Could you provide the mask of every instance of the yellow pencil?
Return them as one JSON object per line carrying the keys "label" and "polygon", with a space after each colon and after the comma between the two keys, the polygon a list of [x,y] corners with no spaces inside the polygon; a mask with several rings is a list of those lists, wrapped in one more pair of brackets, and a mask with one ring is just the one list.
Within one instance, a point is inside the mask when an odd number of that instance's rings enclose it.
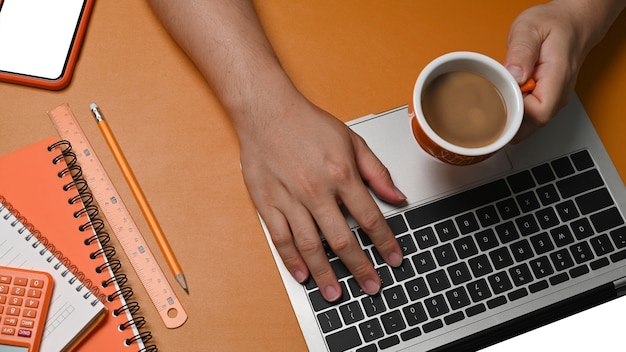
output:
{"label": "yellow pencil", "polygon": [[101,113],[97,104],[91,103],[90,108],[95,117],[99,127],[133,194],[166,260],[176,279],[185,291],[189,293],[185,278],[181,268],[161,228],[130,167],[119,145],[108,124]]}

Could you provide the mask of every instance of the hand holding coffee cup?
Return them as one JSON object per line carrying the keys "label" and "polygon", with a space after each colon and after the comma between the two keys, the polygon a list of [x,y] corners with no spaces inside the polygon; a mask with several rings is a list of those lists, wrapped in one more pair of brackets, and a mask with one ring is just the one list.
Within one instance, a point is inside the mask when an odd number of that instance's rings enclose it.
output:
{"label": "hand holding coffee cup", "polygon": [[[522,122],[524,110],[522,91],[513,77],[499,62],[482,54],[471,52],[452,52],[436,58],[423,69],[416,82],[409,110],[413,133],[420,146],[429,154],[443,162],[455,165],[467,165],[476,163],[486,159],[511,141],[516,134]],[[532,90],[532,85],[524,85],[524,90]]]}

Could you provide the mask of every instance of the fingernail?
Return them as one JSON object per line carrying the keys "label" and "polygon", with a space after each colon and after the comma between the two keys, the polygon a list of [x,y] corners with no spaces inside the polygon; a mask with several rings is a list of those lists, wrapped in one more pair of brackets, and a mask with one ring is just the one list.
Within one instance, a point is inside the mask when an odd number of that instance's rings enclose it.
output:
{"label": "fingernail", "polygon": [[304,283],[302,282],[306,281],[307,277],[303,272],[298,270],[294,274],[294,278],[300,283]]}
{"label": "fingernail", "polygon": [[332,302],[337,300],[341,297],[341,293],[336,290],[335,287],[331,286],[327,286],[325,290],[325,297],[328,301]]}
{"label": "fingernail", "polygon": [[363,288],[366,294],[373,295],[379,292],[380,286],[376,281],[372,280],[367,280],[364,284],[364,288]]}
{"label": "fingernail", "polygon": [[388,264],[392,266],[397,267],[401,265],[403,260],[402,255],[396,252],[392,252],[388,257],[388,261],[387,259]]}
{"label": "fingernail", "polygon": [[522,68],[516,65],[512,65],[506,67],[508,71],[509,71],[519,84],[523,84],[526,80],[524,76],[524,72],[523,72]]}
{"label": "fingernail", "polygon": [[394,192],[395,193],[397,197],[402,198],[400,199],[405,200],[407,199],[406,195],[401,192],[394,184],[393,188]]}

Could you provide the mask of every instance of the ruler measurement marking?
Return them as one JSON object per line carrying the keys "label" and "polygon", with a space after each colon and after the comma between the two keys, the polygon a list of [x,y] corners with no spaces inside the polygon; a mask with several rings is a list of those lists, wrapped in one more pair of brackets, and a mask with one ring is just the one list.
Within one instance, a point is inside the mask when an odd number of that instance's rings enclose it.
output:
{"label": "ruler measurement marking", "polygon": [[[111,229],[118,240],[165,325],[169,328],[175,328],[180,326],[187,320],[187,315],[166,278],[131,216],[79,124],[68,106],[64,104],[47,113],[62,138],[68,140],[72,145],[86,180],[93,195],[99,204]],[[170,310],[175,310],[177,314],[170,314]]]}

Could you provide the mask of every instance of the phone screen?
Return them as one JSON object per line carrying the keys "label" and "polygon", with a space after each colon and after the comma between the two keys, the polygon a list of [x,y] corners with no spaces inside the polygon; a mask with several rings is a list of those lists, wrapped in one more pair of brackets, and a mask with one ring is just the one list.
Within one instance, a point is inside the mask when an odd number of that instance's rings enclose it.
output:
{"label": "phone screen", "polygon": [[65,71],[78,26],[86,0],[0,0],[0,71],[8,73],[22,75],[49,80],[56,80],[61,78]]}

